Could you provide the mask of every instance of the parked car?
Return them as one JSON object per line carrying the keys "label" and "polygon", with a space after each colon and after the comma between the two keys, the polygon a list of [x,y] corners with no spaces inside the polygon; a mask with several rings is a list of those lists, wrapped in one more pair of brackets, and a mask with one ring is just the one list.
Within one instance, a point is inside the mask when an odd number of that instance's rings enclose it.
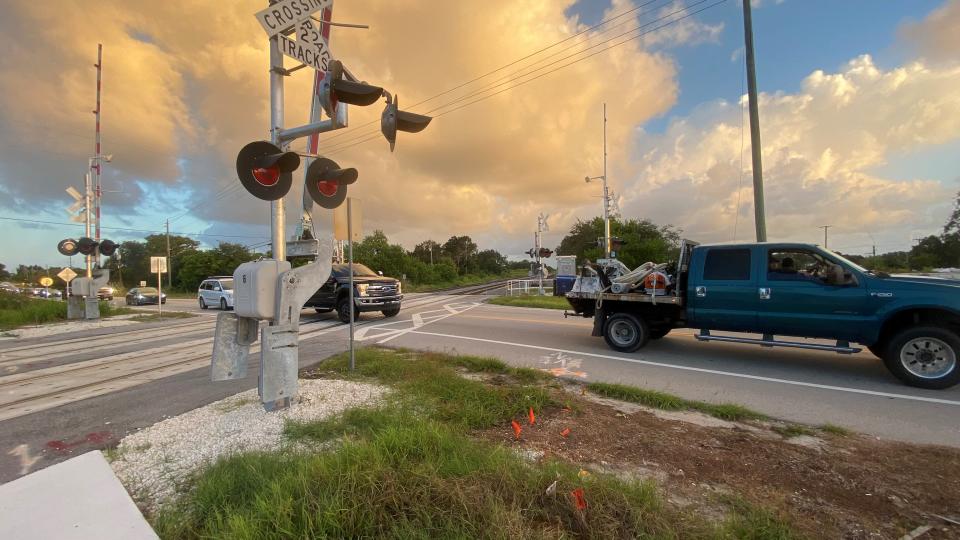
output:
{"label": "parked car", "polygon": [[211,306],[216,306],[223,310],[232,309],[234,305],[234,281],[232,276],[214,276],[203,281],[198,288],[198,302],[201,309],[207,309]]}
{"label": "parked car", "polygon": [[[385,277],[360,264],[353,264],[354,280],[353,296],[355,303],[355,321],[361,312],[381,311],[386,318],[396,316],[401,311],[402,291],[401,282],[395,278]],[[341,321],[349,323],[349,266],[345,264],[334,264],[329,280],[306,302],[305,307],[312,307],[319,313],[336,310]]]}
{"label": "parked car", "polygon": [[0,285],[0,291],[15,294],[20,294],[20,289],[11,283],[7,282],[2,282]]}
{"label": "parked car", "polygon": [[104,300],[113,300],[115,291],[114,288],[107,286],[98,289],[97,295],[99,299]]}
{"label": "parked car", "polygon": [[[931,389],[945,389],[960,383],[960,281],[910,275],[893,275],[869,270],[818,246],[793,243],[761,243],[729,245],[700,245],[684,240],[674,281],[658,292],[637,281],[646,275],[636,271],[612,280],[602,272],[595,277],[581,277],[566,297],[578,315],[594,318],[593,336],[603,336],[611,349],[630,353],[668,334],[673,327],[698,328],[697,340],[747,343],[770,347],[789,347],[851,354],[861,351],[850,343],[861,343],[882,360],[890,372],[907,385]],[[835,340],[835,345],[775,339],[774,335]],[[762,338],[712,334],[717,331],[761,334]]]}
{"label": "parked car", "polygon": [[36,296],[43,298],[52,299],[57,299],[62,298],[63,293],[60,290],[51,288],[45,288],[39,290]]}
{"label": "parked car", "polygon": [[157,304],[158,300],[162,304],[166,304],[166,294],[160,294],[157,288],[149,287],[139,287],[130,290],[125,297],[125,301],[127,305],[134,305]]}

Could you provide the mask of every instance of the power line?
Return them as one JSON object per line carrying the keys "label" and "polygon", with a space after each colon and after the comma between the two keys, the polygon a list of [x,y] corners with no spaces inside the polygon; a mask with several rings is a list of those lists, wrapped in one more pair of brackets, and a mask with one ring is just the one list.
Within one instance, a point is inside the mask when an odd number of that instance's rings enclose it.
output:
{"label": "power line", "polygon": [[[423,100],[411,106],[416,107],[455,91],[519,63],[530,58],[568,41],[607,24],[608,23],[637,11],[659,0],[652,0],[604,20],[579,32],[501,66],[493,70]],[[329,140],[338,138],[347,135],[349,131],[338,134],[334,134],[326,139]],[[364,127],[375,124],[379,120],[374,120],[355,128],[358,130]],[[608,29],[603,32],[610,31]]]}
{"label": "power line", "polygon": [[[538,60],[532,64],[528,65],[494,81],[479,89],[458,97],[446,103],[422,113],[428,115],[443,108],[456,104],[524,77],[600,46],[651,25],[696,6],[704,3],[709,0],[700,0],[700,1],[631,29],[606,40],[595,44],[547,64],[540,66],[523,74],[524,70],[528,70],[547,60],[581,45],[586,45],[592,38],[600,36],[622,25],[631,22],[628,20],[610,27],[597,34]],[[352,138],[336,142],[335,145],[344,145],[377,132],[376,130],[358,134],[357,131],[376,122],[375,120],[360,126],[352,131]],[[550,48],[557,44],[555,44],[539,50],[537,54]],[[327,143],[337,137],[328,137],[323,140]],[[434,98],[430,98],[412,106],[415,107]],[[653,0],[637,8],[642,7],[660,0]],[[503,69],[503,67],[488,74],[494,73]],[[478,80],[483,76],[474,79],[470,82]],[[465,86],[470,83],[466,83],[456,88]],[[629,13],[636,10],[631,10],[621,15]],[[444,92],[435,97],[449,93]],[[618,16],[608,20],[608,22],[618,17]],[[518,63],[514,62],[504,67]],[[530,58],[531,54],[524,58]],[[601,25],[595,25],[594,28]]]}
{"label": "power line", "polygon": [[[592,57],[661,29],[726,2],[726,0],[720,0],[706,6],[643,32],[583,57],[572,61],[503,89],[493,93],[468,102],[459,106],[436,115],[435,118],[440,117],[467,107],[508,91],[585,60]],[[379,134],[348,144],[342,143],[331,148],[324,149],[323,153],[328,155],[339,152],[351,147],[379,138]],[[643,26],[648,26],[688,9],[688,7],[655,20]],[[604,44],[637,30],[635,29],[603,42]],[[461,100],[457,99],[439,108],[455,104]],[[702,4],[708,0],[702,0],[695,5]],[[581,53],[576,53],[564,58],[565,59]],[[563,60],[563,59],[551,64],[555,64]]]}
{"label": "power line", "polygon": [[[41,224],[75,226],[84,226],[80,224],[69,222],[59,222],[8,217],[0,216],[0,220]],[[199,233],[171,232],[170,234],[182,236],[203,236],[229,238],[256,238],[261,239],[266,237],[261,236],[247,235],[227,235],[207,233]],[[147,230],[117,227],[102,227],[103,229],[130,232],[158,234],[166,234],[166,231],[154,230]]]}

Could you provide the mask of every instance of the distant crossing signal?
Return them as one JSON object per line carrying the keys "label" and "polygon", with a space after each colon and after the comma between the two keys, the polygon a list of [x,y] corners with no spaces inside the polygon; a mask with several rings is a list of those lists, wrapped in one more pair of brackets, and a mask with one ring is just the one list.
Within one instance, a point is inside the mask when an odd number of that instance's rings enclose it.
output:
{"label": "distant crossing signal", "polygon": [[57,246],[58,252],[65,256],[71,257],[79,253],[79,247],[77,241],[73,239],[64,239],[59,242]]}
{"label": "distant crossing signal", "polygon": [[539,257],[542,258],[548,258],[552,256],[553,252],[547,248],[540,248],[538,252]]}

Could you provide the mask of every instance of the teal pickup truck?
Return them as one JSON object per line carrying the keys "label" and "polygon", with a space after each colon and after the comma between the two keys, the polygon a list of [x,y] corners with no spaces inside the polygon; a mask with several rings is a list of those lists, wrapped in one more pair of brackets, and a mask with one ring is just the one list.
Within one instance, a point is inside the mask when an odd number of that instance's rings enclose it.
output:
{"label": "teal pickup truck", "polygon": [[[679,261],[666,288],[644,289],[643,283],[625,285],[612,281],[599,266],[595,279],[583,276],[577,281],[594,279],[599,283],[585,288],[580,282],[566,296],[577,315],[594,318],[594,336],[603,336],[612,350],[631,352],[679,327],[699,328],[698,340],[748,343],[771,347],[791,347],[829,351],[846,354],[861,352],[850,343],[862,344],[882,360],[891,373],[908,385],[932,389],[948,388],[960,382],[960,281],[908,275],[892,275],[870,271],[836,254],[814,245],[794,243],[772,243],[701,245],[684,240]],[[775,339],[777,335],[836,341],[828,344],[797,340]],[[759,334],[759,338],[736,335],[716,335],[714,331]]]}

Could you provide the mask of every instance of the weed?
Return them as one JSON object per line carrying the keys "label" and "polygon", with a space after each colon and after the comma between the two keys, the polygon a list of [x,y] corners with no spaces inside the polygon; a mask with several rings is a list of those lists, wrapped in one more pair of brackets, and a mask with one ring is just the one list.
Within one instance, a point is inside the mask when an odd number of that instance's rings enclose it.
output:
{"label": "weed", "polygon": [[561,296],[545,296],[523,295],[521,296],[505,296],[490,298],[489,303],[497,305],[520,307],[524,307],[554,309],[569,309],[570,305],[566,298]]}
{"label": "weed", "polygon": [[841,426],[836,425],[827,423],[820,426],[819,427],[820,430],[826,433],[841,437],[846,437],[852,435],[852,431],[848,429]]}
{"label": "weed", "polygon": [[732,538],[752,540],[790,540],[798,537],[792,530],[788,522],[776,513],[768,509],[758,507],[739,497],[732,495],[725,495],[720,499],[729,509],[726,519],[719,527],[718,536],[722,538]]}
{"label": "weed", "polygon": [[[531,405],[537,411],[559,406],[540,373],[514,369],[494,359],[369,348],[357,350],[357,371],[349,372],[345,354],[326,361],[324,369],[347,379],[373,379],[394,389],[378,409],[350,409],[333,418],[311,422],[288,422],[283,433],[290,441],[339,442],[320,452],[286,450],[279,452],[241,454],[222,459],[192,478],[185,495],[150,518],[162,538],[537,538],[552,537],[609,538],[661,537],[666,538],[788,538],[774,515],[736,501],[726,522],[716,525],[665,505],[653,482],[622,479],[602,472],[579,478],[579,466],[550,459],[528,462],[510,448],[470,438],[473,430],[508,425],[511,419],[523,416]],[[502,375],[505,383],[492,385],[459,376],[457,369]],[[578,511],[570,492],[582,487],[588,507]]]}
{"label": "weed", "polygon": [[671,394],[618,384],[594,382],[587,385],[587,390],[602,396],[643,405],[664,410],[695,410],[724,420],[735,421],[764,419],[764,415],[735,404],[714,404],[698,401],[687,400]]}
{"label": "weed", "polygon": [[815,435],[815,432],[805,426],[797,424],[787,424],[785,425],[774,425],[771,429],[785,438],[790,438],[800,436],[810,436]]}

